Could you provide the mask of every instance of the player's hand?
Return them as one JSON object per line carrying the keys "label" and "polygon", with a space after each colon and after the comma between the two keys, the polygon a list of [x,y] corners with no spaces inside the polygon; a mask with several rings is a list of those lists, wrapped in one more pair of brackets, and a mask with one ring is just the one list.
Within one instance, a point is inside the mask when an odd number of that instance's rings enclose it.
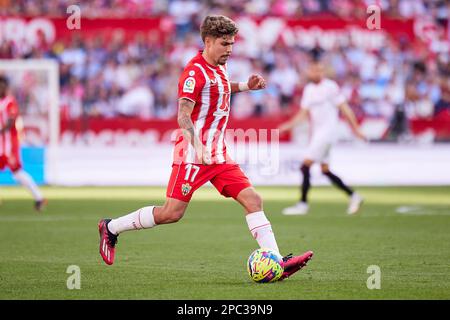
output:
{"label": "player's hand", "polygon": [[197,157],[199,160],[200,158],[203,165],[208,165],[212,164],[212,160],[211,159],[210,154],[207,150],[207,148],[203,145],[202,147],[198,149],[197,153]]}
{"label": "player's hand", "polygon": [[279,125],[278,129],[280,132],[280,134],[287,132],[289,132],[291,129],[291,125],[290,127],[289,123],[286,122]]}
{"label": "player's hand", "polygon": [[209,153],[205,151],[203,154],[202,160],[202,164],[205,165],[211,165],[212,163],[211,157],[210,157]]}
{"label": "player's hand", "polygon": [[356,129],[358,130],[355,130],[355,136],[365,142],[368,142],[368,139],[360,129]]}
{"label": "player's hand", "polygon": [[254,74],[249,77],[247,84],[250,90],[258,90],[263,89],[266,87],[266,83],[265,79],[261,76],[256,74]]}

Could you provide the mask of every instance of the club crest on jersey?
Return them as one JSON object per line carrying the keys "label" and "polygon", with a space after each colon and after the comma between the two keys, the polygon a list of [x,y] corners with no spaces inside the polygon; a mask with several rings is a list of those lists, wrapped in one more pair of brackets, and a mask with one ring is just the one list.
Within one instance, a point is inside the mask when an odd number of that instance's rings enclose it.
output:
{"label": "club crest on jersey", "polygon": [[181,189],[183,196],[186,196],[191,190],[192,188],[193,187],[188,184],[190,183],[185,183],[187,184],[183,184],[181,188]]}
{"label": "club crest on jersey", "polygon": [[183,92],[188,93],[192,93],[194,92],[195,84],[195,79],[192,77],[188,77],[185,81],[183,87]]}

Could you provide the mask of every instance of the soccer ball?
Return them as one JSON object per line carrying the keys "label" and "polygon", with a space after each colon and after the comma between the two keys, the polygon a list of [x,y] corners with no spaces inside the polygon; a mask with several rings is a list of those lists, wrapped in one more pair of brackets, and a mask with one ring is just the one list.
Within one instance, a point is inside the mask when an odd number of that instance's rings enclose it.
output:
{"label": "soccer ball", "polygon": [[252,280],[258,283],[262,283],[271,282],[277,281],[282,275],[284,271],[282,264],[282,258],[276,251],[269,249],[261,248],[256,250],[249,256],[247,264],[247,270]]}

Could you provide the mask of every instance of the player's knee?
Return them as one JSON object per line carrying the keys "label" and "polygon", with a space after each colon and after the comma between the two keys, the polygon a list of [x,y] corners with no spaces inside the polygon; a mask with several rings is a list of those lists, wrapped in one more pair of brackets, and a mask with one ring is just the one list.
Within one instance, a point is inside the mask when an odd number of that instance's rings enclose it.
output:
{"label": "player's knee", "polygon": [[182,219],[183,215],[182,214],[174,213],[174,214],[170,216],[167,222],[170,223],[175,223]]}
{"label": "player's knee", "polygon": [[327,165],[321,165],[321,171],[324,175],[325,174],[329,173],[329,166]]}
{"label": "player's knee", "polygon": [[303,164],[300,169],[303,175],[306,176],[304,175],[309,175],[310,171],[310,166],[305,164]]}
{"label": "player's knee", "polygon": [[177,222],[181,220],[181,218],[183,218],[185,210],[185,208],[177,207],[176,208],[172,208],[170,216],[172,221],[173,222]]}
{"label": "player's knee", "polygon": [[19,166],[13,166],[15,167],[11,167],[11,171],[13,175],[14,175],[20,172],[22,168]]}
{"label": "player's knee", "polygon": [[308,168],[312,166],[313,162],[313,160],[307,159],[305,159],[302,164],[302,167],[308,167]]}
{"label": "player's knee", "polygon": [[177,222],[183,218],[185,210],[180,208],[175,208],[171,210],[168,216],[169,220],[169,223],[173,223]]}
{"label": "player's knee", "polygon": [[171,206],[166,203],[158,213],[154,213],[155,222],[158,224],[166,224],[178,222],[184,215],[185,209],[181,207]]}
{"label": "player's knee", "polygon": [[262,198],[258,193],[254,192],[252,194],[248,196],[246,203],[246,208],[248,212],[254,212],[261,211],[263,207],[263,202]]}

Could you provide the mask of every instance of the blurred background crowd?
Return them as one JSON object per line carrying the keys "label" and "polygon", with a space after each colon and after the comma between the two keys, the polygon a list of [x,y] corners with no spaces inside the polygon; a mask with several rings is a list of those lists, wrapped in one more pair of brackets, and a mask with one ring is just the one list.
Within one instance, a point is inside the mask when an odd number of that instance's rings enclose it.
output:
{"label": "blurred background crowd", "polygon": [[[233,17],[238,15],[261,16],[278,16],[300,18],[333,16],[344,19],[365,19],[367,6],[374,3],[381,7],[383,17],[406,19],[424,19],[433,25],[435,36],[427,41],[419,41],[413,44],[401,39],[390,41],[380,50],[367,49],[351,45],[334,47],[323,52],[318,48],[312,51],[326,62],[328,75],[338,82],[358,117],[377,117],[389,120],[394,130],[404,131],[407,118],[431,118],[445,113],[450,115],[450,42],[448,37],[447,20],[450,13],[450,1],[396,0],[253,0],[249,1],[227,0],[198,1],[192,0],[104,0],[84,1],[54,0],[0,0],[1,15],[31,17],[38,16],[67,17],[67,7],[72,4],[80,5],[83,18],[143,18],[165,16],[173,18],[174,32],[162,42],[153,34],[136,33],[130,42],[118,32],[110,40],[99,35],[90,39],[75,34],[70,41],[57,41],[53,44],[27,48],[3,41],[0,47],[0,58],[46,58],[57,59],[60,65],[60,82],[63,117],[73,119],[84,116],[112,118],[117,116],[138,117],[145,119],[172,119],[177,113],[177,81],[183,67],[202,45],[198,32],[200,21],[206,14],[219,13]],[[260,73],[269,81],[267,90],[233,96],[232,113],[234,117],[242,119],[250,117],[283,117],[296,111],[306,82],[305,71],[311,61],[311,49],[299,46],[288,46],[278,41],[272,50],[251,55],[240,51],[231,58],[229,64],[230,79],[241,82],[252,73]]]}
{"label": "blurred background crowd", "polygon": [[189,24],[194,16],[203,16],[215,10],[220,10],[222,14],[236,15],[242,13],[261,16],[270,15],[301,17],[310,15],[326,13],[344,18],[362,18],[366,16],[366,7],[373,4],[380,6],[384,13],[394,17],[410,18],[428,14],[432,15],[436,18],[444,18],[448,17],[449,6],[448,1],[442,0],[301,0],[250,0],[246,1],[236,0],[210,0],[206,1],[198,0],[99,0],[85,1],[63,0],[0,0],[0,5],[3,13],[14,15],[39,16],[47,15],[52,16],[61,16],[66,14],[67,7],[73,4],[80,5],[82,9],[87,9],[83,14],[87,17],[93,18],[108,17],[124,18],[137,17],[144,17],[159,15],[170,15],[176,18],[180,24]]}

